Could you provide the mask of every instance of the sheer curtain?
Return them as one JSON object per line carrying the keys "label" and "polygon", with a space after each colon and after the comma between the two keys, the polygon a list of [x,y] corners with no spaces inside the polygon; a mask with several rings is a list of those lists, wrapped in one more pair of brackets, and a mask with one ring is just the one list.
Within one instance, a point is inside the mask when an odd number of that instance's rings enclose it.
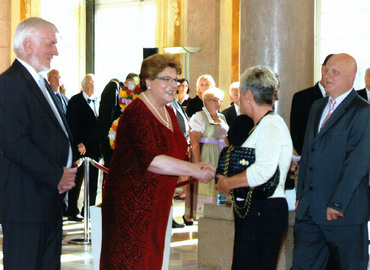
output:
{"label": "sheer curtain", "polygon": [[99,96],[107,83],[113,78],[124,81],[127,74],[131,72],[139,73],[142,60],[143,60],[143,47],[154,47],[155,41],[156,13],[155,0],[140,1],[126,0],[96,0],[95,13],[95,61],[96,91]]}
{"label": "sheer curtain", "polygon": [[347,53],[351,55],[356,59],[358,66],[357,76],[355,82],[355,89],[359,89],[365,87],[364,78],[366,69],[370,67],[370,55],[369,51],[370,45],[370,1],[366,0],[317,0],[317,18],[316,22],[317,36],[317,44],[315,70],[315,81],[321,80],[320,70],[321,64],[327,55],[331,53]]}

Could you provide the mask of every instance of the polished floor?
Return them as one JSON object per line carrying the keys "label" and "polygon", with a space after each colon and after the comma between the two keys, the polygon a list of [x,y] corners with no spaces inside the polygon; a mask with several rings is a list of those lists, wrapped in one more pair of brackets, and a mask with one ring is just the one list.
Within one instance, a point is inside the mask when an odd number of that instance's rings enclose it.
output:
{"label": "polished floor", "polygon": [[[98,269],[98,267],[94,267],[93,248],[91,244],[80,244],[89,239],[89,237],[85,235],[84,222],[75,222],[65,220],[63,224],[63,237],[61,263],[61,270],[87,270]],[[186,226],[185,228],[173,229],[172,233],[171,250],[169,266],[169,270],[194,270],[198,269],[197,253],[198,249],[198,225],[196,221],[193,226]],[[184,211],[184,201],[175,200],[173,207],[173,215],[175,220],[179,223],[183,223],[182,218]],[[0,270],[3,270],[2,261],[2,232],[0,226]],[[212,198],[208,197],[199,197],[200,205],[207,203],[212,202]],[[202,217],[202,207],[198,208],[199,217]],[[367,269],[370,270],[370,263]]]}
{"label": "polished floor", "polygon": [[[85,234],[84,223],[64,220],[63,225],[63,241],[62,246],[61,269],[64,270],[77,270],[97,269],[94,265],[93,252],[91,244],[81,244],[90,238]],[[171,251],[169,269],[172,270],[178,270],[182,269],[187,270],[193,270],[197,269],[197,263],[198,229],[197,222],[192,226],[187,226],[184,228],[173,229],[172,232]],[[183,223],[182,218],[184,211],[184,201],[175,199],[173,207],[173,215],[175,220],[179,223]],[[2,262],[2,232],[0,229],[0,269],[3,269]],[[204,198],[204,201],[210,201],[210,198]]]}

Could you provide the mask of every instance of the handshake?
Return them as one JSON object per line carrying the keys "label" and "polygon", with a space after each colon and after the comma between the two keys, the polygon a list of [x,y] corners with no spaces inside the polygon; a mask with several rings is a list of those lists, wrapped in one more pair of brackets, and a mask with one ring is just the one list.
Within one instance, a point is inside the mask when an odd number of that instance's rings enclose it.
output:
{"label": "handshake", "polygon": [[197,179],[198,181],[202,183],[206,183],[215,178],[216,168],[215,166],[208,162],[196,162],[198,163],[193,163],[195,168],[193,175],[193,177]]}

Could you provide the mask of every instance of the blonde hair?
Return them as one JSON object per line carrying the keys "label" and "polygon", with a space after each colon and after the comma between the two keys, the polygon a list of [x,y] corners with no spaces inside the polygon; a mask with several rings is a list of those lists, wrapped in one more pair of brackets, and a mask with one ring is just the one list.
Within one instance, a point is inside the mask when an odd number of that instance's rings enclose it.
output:
{"label": "blonde hair", "polygon": [[208,80],[210,84],[210,88],[214,88],[215,86],[215,82],[212,76],[208,74],[204,74],[204,75],[199,76],[197,80],[196,85],[197,94],[199,95],[200,86],[200,82],[203,80]]}

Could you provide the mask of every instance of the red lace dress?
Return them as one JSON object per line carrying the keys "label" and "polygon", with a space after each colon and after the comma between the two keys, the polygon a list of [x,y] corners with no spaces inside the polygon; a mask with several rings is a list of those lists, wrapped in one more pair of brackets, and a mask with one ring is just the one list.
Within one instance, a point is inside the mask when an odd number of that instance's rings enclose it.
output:
{"label": "red lace dress", "polygon": [[102,210],[102,243],[100,269],[112,270],[117,269],[161,269],[162,263],[166,228],[175,187],[178,177],[156,174],[146,171],[154,157],[162,154],[181,159],[185,159],[187,145],[183,135],[177,123],[177,119],[171,108],[167,107],[170,116],[174,127],[174,133],[159,122],[140,99],[135,99],[125,110],[120,119],[117,132],[116,145],[110,166],[110,170],[104,184]]}

